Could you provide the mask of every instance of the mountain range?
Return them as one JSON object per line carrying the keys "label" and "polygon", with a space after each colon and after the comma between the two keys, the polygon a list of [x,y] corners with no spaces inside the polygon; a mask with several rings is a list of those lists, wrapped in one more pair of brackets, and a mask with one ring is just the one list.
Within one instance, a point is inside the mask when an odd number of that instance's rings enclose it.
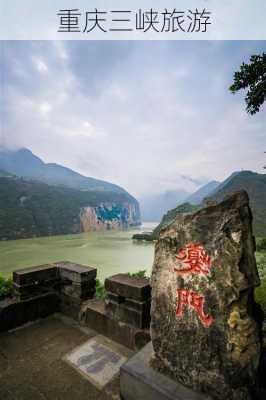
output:
{"label": "mountain range", "polygon": [[250,204],[253,216],[253,226],[254,234],[259,237],[266,236],[266,174],[261,174],[250,171],[236,171],[221,183],[213,181],[202,187],[193,194],[187,197],[186,202],[179,204],[175,207],[167,211],[163,216],[158,226],[150,233],[135,234],[132,239],[141,240],[157,240],[161,230],[174,220],[177,214],[195,212],[206,204],[213,202],[220,202],[228,195],[240,190],[244,190],[249,194]]}
{"label": "mountain range", "polygon": [[90,177],[84,176],[68,168],[55,163],[45,163],[38,157],[29,150],[24,148],[13,151],[5,149],[0,150],[0,170],[6,171],[20,177],[28,178],[40,181],[49,184],[70,187],[76,189],[86,189],[100,191],[109,191],[113,192],[126,193],[125,190],[117,185]]}
{"label": "mountain range", "polygon": [[27,149],[21,149],[17,151],[2,150],[0,152],[0,239],[14,239],[48,235],[75,233],[97,230],[118,229],[141,224],[139,202],[123,188],[108,182],[84,176],[66,167],[56,164],[47,164]]}

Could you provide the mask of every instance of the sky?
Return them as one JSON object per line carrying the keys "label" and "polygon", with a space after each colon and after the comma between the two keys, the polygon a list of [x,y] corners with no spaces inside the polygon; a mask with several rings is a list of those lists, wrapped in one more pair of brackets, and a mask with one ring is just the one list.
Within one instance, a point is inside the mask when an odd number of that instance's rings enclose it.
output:
{"label": "sky", "polygon": [[245,112],[244,92],[232,95],[228,89],[233,80],[233,75],[243,61],[248,61],[250,56],[266,50],[266,42],[260,41],[67,41],[2,41],[0,71],[1,82],[0,111],[1,122],[0,145],[12,149],[27,147],[46,162],[55,162],[71,168],[85,175],[109,181],[120,185],[138,198],[171,190],[184,190],[191,192],[210,180],[223,180],[234,171],[243,169],[263,172],[262,168],[265,163],[266,139],[266,106],[262,107],[260,112],[252,116]]}

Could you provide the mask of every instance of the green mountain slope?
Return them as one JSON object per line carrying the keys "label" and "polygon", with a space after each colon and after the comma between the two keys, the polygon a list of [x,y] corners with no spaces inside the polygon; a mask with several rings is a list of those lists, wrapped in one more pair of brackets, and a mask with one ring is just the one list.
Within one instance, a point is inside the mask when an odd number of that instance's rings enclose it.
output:
{"label": "green mountain slope", "polygon": [[132,239],[137,240],[153,241],[154,240],[158,240],[160,231],[166,227],[172,222],[173,222],[175,218],[178,214],[185,213],[191,213],[196,211],[201,207],[198,205],[193,205],[189,203],[183,203],[175,208],[168,211],[163,217],[161,221],[151,233],[147,233],[135,234],[133,235]]}
{"label": "green mountain slope", "polygon": [[226,181],[222,184],[222,187],[218,187],[217,191],[211,195],[210,199],[216,201],[221,201],[225,196],[242,189],[246,190],[249,196],[250,200],[250,205],[252,210],[253,216],[253,224],[254,232],[256,236],[266,236],[266,174],[259,174],[254,172],[248,171],[242,171],[232,176],[230,180]]}
{"label": "green mountain slope", "polygon": [[140,219],[138,202],[134,199],[129,197],[126,192],[91,191],[87,190],[79,190],[63,187],[50,186],[44,183],[26,180],[16,177],[0,177],[0,239],[14,239],[61,234],[76,233],[88,230],[98,230],[102,228],[110,229],[114,227],[118,228],[141,223]]}
{"label": "green mountain slope", "polygon": [[38,157],[29,150],[25,148],[14,151],[3,149],[0,148],[0,169],[4,170],[21,177],[37,180],[53,185],[61,185],[77,189],[85,189],[101,191],[110,191],[122,193],[127,193],[124,189],[114,184],[93,178],[84,176],[66,167],[53,163],[45,163]]}
{"label": "green mountain slope", "polygon": [[205,185],[201,187],[195,192],[186,198],[186,202],[190,203],[191,204],[201,204],[204,199],[217,189],[220,184],[219,182],[214,180],[215,181],[211,181]]}

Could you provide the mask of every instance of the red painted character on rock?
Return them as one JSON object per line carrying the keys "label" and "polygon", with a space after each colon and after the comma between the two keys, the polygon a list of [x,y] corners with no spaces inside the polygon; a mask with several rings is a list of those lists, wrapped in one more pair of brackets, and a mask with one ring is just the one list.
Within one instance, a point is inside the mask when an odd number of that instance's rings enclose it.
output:
{"label": "red painted character on rock", "polygon": [[205,301],[204,296],[186,289],[179,289],[177,290],[178,296],[176,313],[179,318],[183,318],[183,306],[186,306],[195,310],[195,311],[199,317],[202,323],[205,327],[209,327],[211,325],[213,321],[213,317],[204,313],[203,306]]}
{"label": "red painted character on rock", "polygon": [[175,272],[180,275],[193,273],[194,274],[199,274],[207,275],[210,273],[211,263],[211,259],[210,257],[202,245],[199,244],[187,243],[184,248],[181,249],[176,257],[177,261],[182,264],[185,268],[179,269],[175,268]]}

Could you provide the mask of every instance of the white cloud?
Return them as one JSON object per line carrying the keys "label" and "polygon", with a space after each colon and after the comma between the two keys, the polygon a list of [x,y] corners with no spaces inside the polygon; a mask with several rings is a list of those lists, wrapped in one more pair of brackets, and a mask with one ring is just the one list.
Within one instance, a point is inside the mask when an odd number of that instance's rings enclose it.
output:
{"label": "white cloud", "polygon": [[35,59],[35,65],[37,69],[40,73],[46,73],[48,71],[48,67],[45,62],[40,59]]}
{"label": "white cloud", "polygon": [[[251,42],[169,43],[127,43],[75,42],[71,43],[49,42],[23,42],[9,44],[5,57],[6,69],[4,129],[5,144],[28,147],[46,161],[64,164],[86,175],[112,181],[124,187],[137,196],[169,190],[182,189],[193,191],[198,185],[185,179],[181,175],[190,176],[202,182],[208,179],[223,179],[233,171],[245,168],[262,172],[266,117],[264,111],[252,117],[246,115],[243,94],[234,96],[227,90],[234,72],[245,58],[259,51],[262,45]],[[15,65],[12,61],[20,50],[25,57],[17,57]],[[31,71],[33,59],[36,71]]]}

